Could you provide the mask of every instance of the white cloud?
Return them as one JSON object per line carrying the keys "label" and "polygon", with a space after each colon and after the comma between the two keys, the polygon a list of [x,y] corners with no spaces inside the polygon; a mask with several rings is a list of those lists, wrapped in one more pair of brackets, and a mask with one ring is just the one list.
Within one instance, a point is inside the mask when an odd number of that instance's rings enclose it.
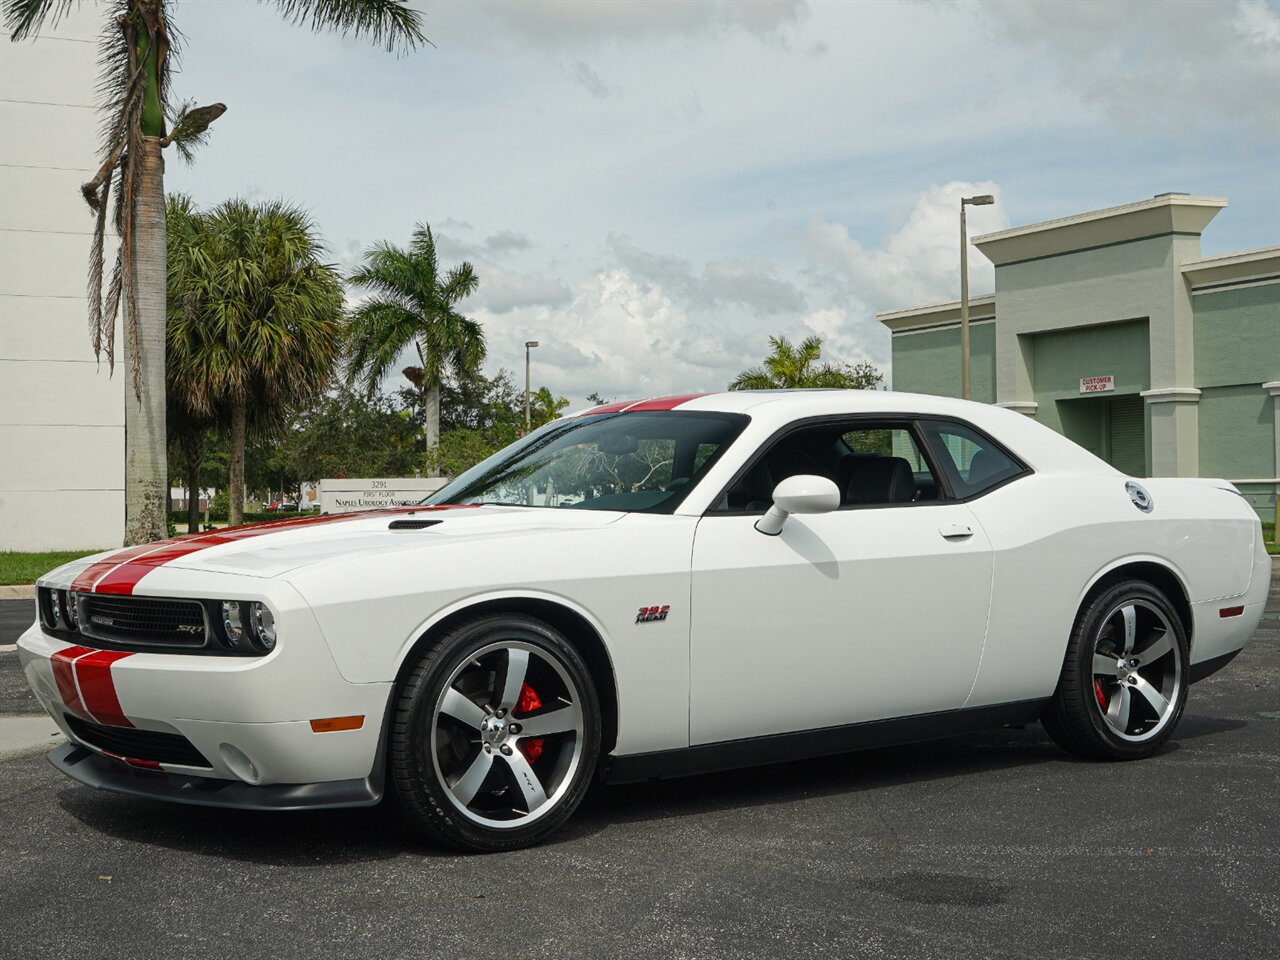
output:
{"label": "white cloud", "polygon": [[1006,38],[1048,53],[1056,63],[1060,81],[1089,104],[1100,106],[1115,119],[1144,127],[1165,126],[1172,116],[1188,127],[1214,126],[1224,117],[1253,120],[1257,133],[1271,139],[1280,131],[1276,92],[1280,87],[1280,14],[1264,0],[1182,0],[1176,3],[1047,3],[1040,0],[1001,0],[977,4],[972,8]]}
{"label": "white cloud", "polygon": [[691,307],[716,308],[731,305],[745,306],[758,315],[794,313],[804,309],[805,296],[795,284],[778,276],[778,265],[766,257],[734,257],[708,262],[699,275],[695,273],[689,261],[674,255],[649,252],[638,248],[626,235],[610,234],[607,245],[618,262],[635,277],[654,284]]}
{"label": "white cloud", "polygon": [[[436,232],[435,236],[438,252],[445,260],[468,259],[493,260],[532,249],[533,244],[529,237],[517,231],[502,230],[485,237],[482,241],[475,242],[461,238],[452,233]],[[470,229],[468,224],[461,229]],[[450,222],[447,217],[445,222]]]}
{"label": "white cloud", "polygon": [[[811,272],[822,286],[842,293],[871,312],[957,299],[959,280],[959,198],[981,194],[994,194],[996,205],[969,208],[969,237],[1007,227],[1009,220],[1002,207],[1000,186],[993,182],[952,182],[925,190],[917,198],[904,223],[871,248],[852,238],[846,225],[814,219],[797,239],[801,249],[811,265]],[[969,251],[971,289],[977,293],[991,290],[994,282],[993,266],[972,244]]]}
{"label": "white cloud", "polygon": [[547,48],[576,46],[610,41],[653,42],[673,38],[706,38],[741,31],[760,40],[775,40],[804,19],[808,12],[805,0],[599,0],[544,0],[537,2],[462,4],[424,3],[430,31],[435,13],[455,27],[460,20],[470,40],[502,31],[523,42]]}
{"label": "white cloud", "polygon": [[481,309],[474,314],[485,323],[490,346],[490,368],[523,366],[522,341],[534,338],[542,343],[533,355],[535,385],[545,383],[579,403],[592,391],[621,398],[723,388],[737,372],[760,361],[746,345],[726,342],[722,331],[683,308],[652,281],[639,279],[620,266],[600,271],[577,285],[571,302],[559,309],[526,309],[500,316]]}
{"label": "white cloud", "polygon": [[568,301],[572,293],[559,280],[542,276],[513,272],[491,265],[476,268],[480,281],[477,293],[462,305],[467,309],[483,309],[496,314],[507,313],[524,307],[557,305]]}
{"label": "white cloud", "polygon": [[574,59],[572,71],[574,82],[587,91],[595,99],[607,99],[611,94],[610,88],[595,70],[590,67],[587,63],[579,59]]}

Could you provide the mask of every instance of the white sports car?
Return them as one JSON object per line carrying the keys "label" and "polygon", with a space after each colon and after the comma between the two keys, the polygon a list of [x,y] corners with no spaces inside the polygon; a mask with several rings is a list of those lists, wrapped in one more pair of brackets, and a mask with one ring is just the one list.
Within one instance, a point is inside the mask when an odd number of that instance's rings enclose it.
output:
{"label": "white sports car", "polygon": [[38,620],[19,641],[26,678],[70,742],[49,754],[56,767],[91,787],[180,802],[258,809],[372,805],[392,793],[409,818],[437,839],[470,850],[505,850],[540,840],[569,818],[593,780],[628,781],[828,754],[1039,719],[1062,748],[1091,758],[1130,759],[1153,753],[1174,732],[1192,683],[1222,667],[1241,650],[1262,616],[1271,570],[1257,516],[1225,480],[1131,479],[1018,412],[950,399],[881,392],[781,391],[671,397],[606,405],[549,424],[462,475],[420,507],[286,520],[206,533],[88,558],[56,570],[38,583]]}

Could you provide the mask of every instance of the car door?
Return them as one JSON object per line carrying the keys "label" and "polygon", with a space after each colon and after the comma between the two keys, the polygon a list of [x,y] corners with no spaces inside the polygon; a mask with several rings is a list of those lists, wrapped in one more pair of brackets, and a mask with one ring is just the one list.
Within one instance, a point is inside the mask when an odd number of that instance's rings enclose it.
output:
{"label": "car door", "polygon": [[[948,485],[925,452],[917,426],[909,422],[844,422],[802,427],[771,445],[700,522],[695,533],[692,567],[690,743],[702,744],[956,709],[965,703],[981,658],[991,591],[992,555],[990,543],[967,505],[951,498]],[[765,536],[755,529],[770,485],[797,473],[820,473],[835,481],[842,492],[842,508],[826,514],[789,516],[779,536]]]}

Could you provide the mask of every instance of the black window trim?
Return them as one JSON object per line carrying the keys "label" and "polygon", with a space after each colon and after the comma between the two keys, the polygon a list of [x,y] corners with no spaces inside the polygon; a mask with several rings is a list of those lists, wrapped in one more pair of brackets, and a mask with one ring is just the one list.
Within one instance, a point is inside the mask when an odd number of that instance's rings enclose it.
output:
{"label": "black window trim", "polygon": [[[915,413],[864,413],[820,415],[792,421],[778,429],[761,443],[755,452],[714,497],[702,516],[761,516],[768,510],[716,509],[717,504],[725,500],[729,492],[779,441],[789,434],[815,426],[862,422],[879,423],[901,423],[908,430],[934,476],[940,495],[937,499],[880,504],[843,504],[834,512],[848,512],[872,509],[896,509],[926,507],[958,502],[946,473],[942,470],[932,446],[927,443],[919,422],[924,419],[948,420],[952,418],[923,418]],[[986,437],[984,432],[974,429],[978,433]]]}
{"label": "black window trim", "polygon": [[1006,486],[1035,472],[1026,462],[1007,447],[988,433],[967,420],[949,416],[925,415],[916,417],[917,425],[926,442],[934,459],[941,464],[941,458],[934,446],[933,437],[925,427],[926,424],[952,424],[962,427],[988,443],[1007,458],[1013,464],[1019,468],[1018,472],[964,497],[956,496],[946,469],[941,472],[945,476],[951,502],[970,503]]}

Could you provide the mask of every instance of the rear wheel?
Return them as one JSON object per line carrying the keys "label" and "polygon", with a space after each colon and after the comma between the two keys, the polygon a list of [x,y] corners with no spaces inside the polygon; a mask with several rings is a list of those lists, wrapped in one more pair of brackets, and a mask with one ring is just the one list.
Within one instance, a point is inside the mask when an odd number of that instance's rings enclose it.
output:
{"label": "rear wheel", "polygon": [[535,844],[560,826],[579,804],[597,767],[600,745],[600,710],[589,672],[577,651],[558,631],[532,617],[514,614],[483,617],[461,624],[421,655],[400,689],[390,739],[390,773],[400,804],[412,823],[433,838],[453,846],[474,851],[501,851]]}
{"label": "rear wheel", "polygon": [[1051,737],[1065,750],[1083,756],[1102,759],[1137,759],[1155,753],[1170,736],[1184,709],[1188,687],[1188,642],[1182,622],[1165,594],[1146,582],[1133,580],[1100,585],[1086,598],[1073,629],[1057,690],[1042,720]]}

